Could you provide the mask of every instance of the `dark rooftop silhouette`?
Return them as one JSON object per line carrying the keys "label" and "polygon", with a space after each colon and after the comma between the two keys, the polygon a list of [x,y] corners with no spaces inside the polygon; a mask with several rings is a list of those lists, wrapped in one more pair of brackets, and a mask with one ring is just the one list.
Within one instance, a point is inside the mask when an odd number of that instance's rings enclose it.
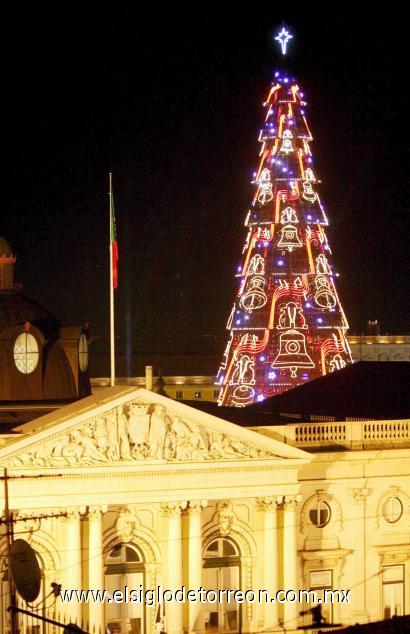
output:
{"label": "dark rooftop silhouette", "polygon": [[298,420],[312,420],[319,416],[329,417],[329,420],[361,419],[378,420],[392,420],[410,417],[410,362],[372,362],[360,361],[338,371],[297,387],[282,394],[244,408],[221,408],[212,403],[189,402],[193,406],[236,423],[244,425],[266,425]]}

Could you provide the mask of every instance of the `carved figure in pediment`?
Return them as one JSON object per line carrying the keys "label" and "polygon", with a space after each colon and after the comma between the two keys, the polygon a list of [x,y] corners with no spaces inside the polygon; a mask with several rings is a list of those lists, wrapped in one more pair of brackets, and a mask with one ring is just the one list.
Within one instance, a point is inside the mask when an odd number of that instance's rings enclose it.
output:
{"label": "carved figure in pediment", "polygon": [[104,453],[104,455],[107,450],[108,444],[108,437],[106,425],[106,420],[102,417],[97,419],[95,423],[94,436],[98,449]]}
{"label": "carved figure in pediment", "polygon": [[106,419],[106,426],[108,438],[108,445],[106,454],[108,459],[111,461],[117,461],[120,457],[120,449],[118,431],[119,433],[119,421],[117,417],[117,410],[113,410],[107,414]]}
{"label": "carved figure in pediment", "polygon": [[150,416],[145,405],[143,407],[133,404],[129,406],[127,421],[127,429],[130,442],[135,445],[147,445],[150,425]]}
{"label": "carved figure in pediment", "polygon": [[169,438],[169,443],[167,448],[169,452],[169,457],[179,460],[202,460],[206,458],[208,454],[207,449],[198,428],[190,428],[181,420],[179,416],[174,416],[171,421],[167,434]]}
{"label": "carved figure in pediment", "polygon": [[150,456],[157,459],[162,459],[164,456],[165,441],[167,429],[167,425],[169,418],[166,413],[166,410],[164,406],[154,403],[150,417],[148,438],[149,452]]}
{"label": "carved figure in pediment", "polygon": [[118,440],[119,446],[120,456],[122,460],[131,460],[131,454],[129,441],[127,428],[128,424],[128,418],[125,412],[123,407],[118,413]]}
{"label": "carved figure in pediment", "polygon": [[220,458],[231,457],[235,453],[234,449],[230,445],[229,438],[218,432],[213,434],[213,438],[211,442],[210,447],[209,453],[212,458]]}
{"label": "carved figure in pediment", "polygon": [[77,459],[77,462],[82,458],[84,462],[107,462],[107,457],[98,449],[96,440],[92,437],[93,433],[92,428],[85,427],[83,430],[75,429],[70,432],[70,444],[69,449],[72,448]]}

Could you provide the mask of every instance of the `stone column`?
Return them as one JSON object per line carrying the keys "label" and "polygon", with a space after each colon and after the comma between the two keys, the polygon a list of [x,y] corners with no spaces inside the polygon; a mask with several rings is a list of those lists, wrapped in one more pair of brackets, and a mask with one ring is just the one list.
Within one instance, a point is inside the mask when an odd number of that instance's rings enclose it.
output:
{"label": "stone column", "polygon": [[[72,590],[82,590],[82,561],[81,538],[81,514],[85,509],[75,508],[77,509],[70,508],[67,512],[67,516],[65,520],[65,542],[62,546],[62,581],[63,589]],[[62,605],[65,614],[66,621],[80,625],[82,622],[82,604],[76,601],[69,604]]]}
{"label": "stone column", "polygon": [[[189,584],[189,590],[198,590],[202,585],[202,569],[203,565],[202,550],[202,509],[208,504],[204,501],[191,501],[189,504],[188,517],[189,515],[189,526],[188,535],[189,541],[188,545],[189,559],[189,570],[188,574]],[[203,605],[199,602],[190,602],[188,606],[189,612],[189,633],[201,632],[205,630]]]}
{"label": "stone column", "polygon": [[[107,506],[90,506],[88,511],[89,529],[88,573],[89,583],[89,588],[95,590],[105,590],[104,570],[102,529],[103,513],[107,511]],[[89,613],[89,631],[98,634],[105,634],[105,614],[104,603],[101,602],[97,603],[91,601],[88,605]]]}
{"label": "stone column", "polygon": [[[284,510],[283,533],[283,565],[284,591],[291,590],[298,591],[298,570],[297,566],[298,562],[297,547],[297,515],[296,510],[300,497],[295,495],[284,496],[283,506]],[[297,630],[299,613],[301,607],[299,603],[296,602],[292,603],[284,603],[284,626],[287,631]]]}
{"label": "stone column", "polygon": [[350,507],[350,516],[348,519],[353,520],[353,525],[354,545],[352,559],[353,557],[355,578],[354,589],[352,592],[352,606],[351,610],[352,618],[352,622],[365,622],[371,619],[367,607],[367,598],[366,594],[367,586],[367,555],[366,532],[366,503],[370,490],[364,487],[363,488],[351,489],[352,499],[353,502]]}
{"label": "stone column", "polygon": [[[279,497],[266,497],[258,499],[258,506],[259,510],[263,511],[263,550],[261,554],[264,563],[263,570],[263,589],[269,592],[272,599],[278,589],[278,553],[277,520],[277,505],[282,502],[283,496]],[[263,603],[263,616],[264,630],[272,630],[279,627],[278,616],[278,604],[276,601],[272,603],[267,602]]]}
{"label": "stone column", "polygon": [[[164,586],[164,590],[170,590],[174,592],[182,587],[182,522],[181,513],[187,506],[187,502],[178,502],[163,503],[162,508],[167,518],[167,528],[166,533],[167,545],[167,563],[165,573]],[[167,634],[183,634],[183,604],[173,601],[165,605],[166,627]]]}

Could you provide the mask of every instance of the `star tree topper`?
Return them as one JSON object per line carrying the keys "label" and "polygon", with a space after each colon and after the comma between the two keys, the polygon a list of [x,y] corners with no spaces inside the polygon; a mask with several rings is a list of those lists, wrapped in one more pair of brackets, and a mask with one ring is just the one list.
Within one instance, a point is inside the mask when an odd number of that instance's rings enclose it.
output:
{"label": "star tree topper", "polygon": [[282,27],[282,29],[279,34],[275,38],[275,40],[279,42],[281,46],[282,50],[282,54],[285,55],[287,51],[287,44],[289,40],[293,38],[293,37],[285,27]]}

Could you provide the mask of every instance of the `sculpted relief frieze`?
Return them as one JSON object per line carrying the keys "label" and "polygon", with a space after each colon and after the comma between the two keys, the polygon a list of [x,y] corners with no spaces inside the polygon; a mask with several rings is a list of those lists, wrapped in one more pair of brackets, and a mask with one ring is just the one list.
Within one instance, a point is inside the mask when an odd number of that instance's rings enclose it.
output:
{"label": "sculpted relief frieze", "polygon": [[161,461],[195,461],[275,457],[274,454],[232,437],[221,431],[200,426],[193,422],[184,420],[173,412],[169,412],[163,405],[132,402],[111,410],[103,415],[89,420],[17,452],[5,459],[4,463],[13,466],[37,466],[44,467],[101,465],[126,462]]}

